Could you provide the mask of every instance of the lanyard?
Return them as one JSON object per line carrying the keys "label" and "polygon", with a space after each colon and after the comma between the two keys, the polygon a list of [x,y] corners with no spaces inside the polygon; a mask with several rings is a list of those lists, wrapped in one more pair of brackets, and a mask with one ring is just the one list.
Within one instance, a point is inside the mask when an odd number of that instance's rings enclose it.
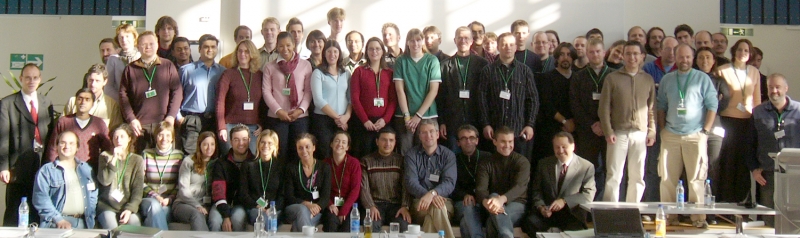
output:
{"label": "lanyard", "polygon": [[158,164],[158,157],[160,157],[156,154],[158,153],[157,151],[155,155],[154,153],[154,161],[156,165],[157,170],[159,175],[159,185],[161,185],[163,181],[163,175],[165,172],[169,162],[173,149],[171,149],[169,153],[167,155],[167,159],[166,161],[163,169],[160,169],[160,168]]}
{"label": "lanyard", "polygon": [[380,75],[382,71],[383,70],[378,70],[378,72],[376,74],[376,78],[375,83],[376,81],[376,86],[377,98],[380,98]]}
{"label": "lanyard", "polygon": [[[123,169],[121,172],[118,169],[117,176],[117,186],[118,190],[121,186],[124,178],[125,172],[127,168],[128,162],[130,158],[130,152],[126,157],[126,158]],[[116,165],[115,167],[119,168],[119,160],[116,161]]]}
{"label": "lanyard", "polygon": [[504,71],[498,68],[498,75],[499,73],[504,82],[505,88],[506,90],[510,89],[508,87],[508,83],[511,78],[513,75],[515,68],[511,70],[509,74],[507,75],[502,72]]}
{"label": "lanyard", "polygon": [[682,103],[685,97],[688,85],[688,81],[689,81],[693,71],[689,70],[691,71],[688,73],[685,81],[683,87],[681,87],[680,78],[679,80],[679,75],[676,75],[677,80],[676,80],[679,92],[679,95]]}
{"label": "lanyard", "polygon": [[606,73],[607,73],[608,65],[605,65],[603,69],[600,74],[598,79],[595,79],[593,69],[590,68],[592,67],[587,67],[586,70],[589,71],[589,74],[593,81],[596,87],[596,92],[600,93],[599,85],[599,81],[601,81]]}
{"label": "lanyard", "polygon": [[[334,178],[337,184],[337,189],[338,187],[337,193],[340,197],[342,196],[341,193],[341,189],[345,171],[348,158],[346,156],[344,159],[344,162],[342,170],[342,174],[340,178],[339,179],[335,178],[337,177],[334,171]],[[332,158],[332,161],[335,165],[335,162]]]}
{"label": "lanyard", "polygon": [[142,68],[142,70],[146,79],[147,79],[149,86],[148,90],[151,90],[152,88],[152,81],[156,71],[157,71],[157,67],[154,67],[154,68],[150,75],[148,75],[145,68]]}
{"label": "lanyard", "polygon": [[271,170],[274,158],[270,159],[269,168],[267,178],[265,183],[263,173],[263,168],[261,165],[261,160],[259,157],[258,162],[258,164],[260,172],[260,176],[262,184],[262,189],[263,193],[262,197],[266,197],[266,193],[269,181],[270,180]]}
{"label": "lanyard", "polygon": [[289,87],[288,84],[292,74],[291,73],[287,75],[285,75],[285,87],[287,88]]}
{"label": "lanyard", "polygon": [[776,108],[775,112],[777,116],[777,129],[780,130],[781,130],[783,122],[783,117],[784,113],[779,113]]}
{"label": "lanyard", "polygon": [[738,73],[736,72],[736,68],[732,66],[734,69],[734,74],[736,77],[737,78],[737,82],[741,89],[742,99],[744,101],[746,96],[745,95],[745,89],[747,81],[746,82],[749,69],[746,65],[745,72],[745,78],[744,82],[738,77]]}
{"label": "lanyard", "polygon": [[528,52],[527,48],[525,51],[524,49],[524,53],[523,64],[527,64],[526,63]]}
{"label": "lanyard", "polygon": [[206,168],[204,172],[204,183],[205,181],[204,188],[207,189],[208,189],[209,176],[211,163],[212,163],[212,159],[211,161],[210,159],[206,165]]}
{"label": "lanyard", "polygon": [[249,82],[247,82],[246,83],[245,78],[241,70],[241,68],[237,68],[238,72],[239,72],[242,79],[244,85],[247,91],[248,100],[246,101],[250,102],[251,100],[251,91],[252,75],[251,73],[250,78]]}
{"label": "lanyard", "polygon": [[[478,150],[476,150],[475,153],[477,154],[476,157],[475,167],[475,171],[477,171],[477,169],[480,157],[480,154]],[[471,178],[473,178],[473,180],[475,180],[475,176],[473,174],[469,169],[466,163],[465,162],[464,166],[468,173]],[[469,156],[467,156],[467,160],[469,160]]]}
{"label": "lanyard", "polygon": [[314,161],[314,163],[311,177],[309,182],[307,185],[303,182],[302,175],[303,177],[303,172],[301,167],[303,163],[298,163],[298,177],[302,186],[304,190],[310,193],[312,192],[311,187],[313,185],[316,175],[316,169],[317,169],[316,165],[316,161]]}
{"label": "lanyard", "polygon": [[542,71],[539,73],[544,73],[552,58],[549,55],[546,61],[545,59],[544,65],[543,63],[542,67]]}
{"label": "lanyard", "polygon": [[458,70],[461,77],[462,85],[462,90],[466,90],[467,76],[469,68],[469,64],[471,60],[471,58],[468,58],[467,62],[463,71],[460,69],[461,62],[457,57],[456,60],[456,64],[457,70]]}

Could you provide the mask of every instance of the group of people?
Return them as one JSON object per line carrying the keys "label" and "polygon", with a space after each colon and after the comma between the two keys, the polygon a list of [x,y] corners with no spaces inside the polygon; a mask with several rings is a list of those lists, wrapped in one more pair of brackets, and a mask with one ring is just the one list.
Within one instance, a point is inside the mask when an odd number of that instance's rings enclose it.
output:
{"label": "group of people", "polygon": [[[399,47],[400,29],[393,23],[383,24],[382,37],[365,38],[359,31],[342,32],[345,10],[335,7],[327,13],[330,35],[314,29],[306,37],[301,20],[292,17],[283,32],[277,18],[265,18],[260,31],[266,43],[259,49],[250,40],[253,32],[246,25],[235,28],[236,49],[216,62],[219,39],[209,34],[199,37],[199,60],[192,59],[188,39],[179,36],[177,21],[166,15],[157,21],[155,31],[137,32],[132,25],[119,25],[115,37],[99,42],[103,64],[92,65],[84,77],[83,86],[67,103],[59,119],[48,97],[36,92],[42,76],[38,66],[28,63],[21,71],[22,90],[0,100],[0,166],[0,180],[8,184],[4,225],[15,225],[22,196],[31,198],[31,221],[39,221],[41,227],[110,229],[122,224],[151,226],[166,230],[170,221],[190,224],[193,230],[242,231],[273,203],[281,218],[299,232],[304,225],[323,224],[325,231],[348,231],[351,209],[368,210],[375,230],[390,222],[398,222],[404,232],[409,223],[420,224],[425,232],[444,230],[447,237],[453,237],[451,221],[460,222],[461,237],[512,237],[515,225],[531,235],[549,228],[584,229],[586,215],[578,205],[596,200],[640,202],[648,187],[663,202],[675,202],[677,182],[685,171],[689,202],[701,202],[705,179],[710,178],[718,201],[735,202],[745,198],[751,173],[760,186],[760,203],[771,207],[774,164],[766,154],[790,147],[800,147],[799,104],[785,95],[789,87],[783,74],[759,75],[762,52],[746,39],[737,40],[728,51],[726,35],[677,26],[672,37],[659,28],[631,27],[627,37],[606,47],[601,30],[593,29],[569,42],[561,42],[556,31],[531,32],[524,19],[513,22],[509,33],[487,33],[482,23],[474,22],[455,30],[456,53],[451,57],[440,50],[441,32],[435,25],[407,31],[404,50]],[[691,216],[693,226],[708,227],[707,217]],[[645,184],[645,178],[655,178],[659,184]],[[678,217],[670,217],[669,224],[678,224]]]}

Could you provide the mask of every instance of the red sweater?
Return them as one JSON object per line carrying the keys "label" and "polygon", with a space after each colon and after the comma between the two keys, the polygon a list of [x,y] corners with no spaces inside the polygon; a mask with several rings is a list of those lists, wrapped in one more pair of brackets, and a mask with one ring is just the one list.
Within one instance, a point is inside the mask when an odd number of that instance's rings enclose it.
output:
{"label": "red sweater", "polygon": [[[218,121],[218,130],[226,129],[226,124],[259,124],[259,104],[262,97],[262,80],[263,74],[260,70],[253,74],[248,70],[242,70],[240,75],[238,68],[232,68],[224,71],[219,80],[217,87],[217,96],[216,113]],[[253,104],[253,110],[244,110],[244,104],[248,99],[248,93],[244,82],[248,81],[250,85],[250,100]],[[241,79],[243,74],[245,81]]]}
{"label": "red sweater", "polygon": [[344,205],[339,208],[339,216],[348,216],[353,205],[359,197],[361,188],[362,173],[359,160],[352,156],[347,154],[343,163],[337,166],[334,162],[332,158],[325,159],[324,162],[330,165],[332,171],[330,200],[330,204],[335,204],[333,199],[337,196],[340,196],[340,191],[345,200]]}
{"label": "red sweater", "polygon": [[112,144],[108,136],[109,131],[104,121],[100,118],[95,116],[91,116],[87,125],[82,130],[76,120],[75,113],[59,118],[55,127],[47,148],[47,159],[51,162],[55,160],[58,156],[57,139],[59,134],[66,131],[72,131],[78,136],[79,146],[75,156],[76,158],[89,163],[95,170],[100,153],[104,151],[110,151],[112,148]]}
{"label": "red sweater", "polygon": [[378,107],[374,106],[374,100],[378,95],[378,90],[376,86],[376,75],[368,65],[364,65],[355,69],[351,77],[351,102],[353,110],[358,118],[363,124],[371,118],[375,118],[379,117],[383,119],[388,126],[396,109],[397,105],[397,96],[394,84],[392,80],[393,72],[391,69],[382,69],[380,72],[380,97],[384,99],[384,107]]}
{"label": "red sweater", "polygon": [[[168,116],[176,117],[183,99],[183,94],[182,85],[177,70],[172,62],[163,58],[157,58],[154,63],[156,72],[154,74],[151,86],[143,72],[144,65],[140,59],[131,63],[124,69],[120,84],[120,98],[119,103],[122,110],[122,114],[126,122],[130,122],[137,119],[143,125],[154,123],[162,121]],[[155,90],[157,95],[147,99],[145,93],[151,87]],[[147,70],[148,75],[154,72]]]}

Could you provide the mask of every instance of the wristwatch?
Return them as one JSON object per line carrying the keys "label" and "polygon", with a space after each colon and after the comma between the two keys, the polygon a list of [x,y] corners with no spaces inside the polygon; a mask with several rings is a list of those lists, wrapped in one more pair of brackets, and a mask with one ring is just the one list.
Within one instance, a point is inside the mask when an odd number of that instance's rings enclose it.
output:
{"label": "wristwatch", "polygon": [[563,119],[561,122],[561,124],[565,124],[567,121],[567,119]]}
{"label": "wristwatch", "polygon": [[709,131],[703,128],[700,132],[706,135],[708,135],[711,133]]}
{"label": "wristwatch", "polygon": [[435,190],[431,190],[431,194],[435,196],[437,196],[438,195],[436,191]]}

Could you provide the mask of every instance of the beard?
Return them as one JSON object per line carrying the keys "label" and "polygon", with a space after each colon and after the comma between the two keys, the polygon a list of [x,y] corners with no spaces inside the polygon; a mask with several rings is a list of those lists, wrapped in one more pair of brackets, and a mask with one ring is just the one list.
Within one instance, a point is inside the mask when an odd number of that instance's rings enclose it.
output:
{"label": "beard", "polygon": [[564,60],[565,61],[560,61],[559,64],[559,68],[566,69],[567,69],[571,68],[572,62],[571,62]]}

